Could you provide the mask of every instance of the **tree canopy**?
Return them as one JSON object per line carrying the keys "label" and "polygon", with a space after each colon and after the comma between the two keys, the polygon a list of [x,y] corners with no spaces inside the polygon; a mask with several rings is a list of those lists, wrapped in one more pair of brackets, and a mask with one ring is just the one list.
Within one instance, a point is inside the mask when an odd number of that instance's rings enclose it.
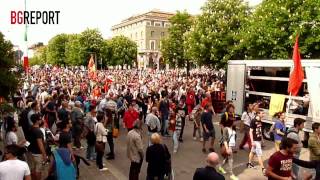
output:
{"label": "tree canopy", "polygon": [[47,48],[47,62],[51,64],[65,64],[65,58],[66,60],[65,52],[65,48],[66,44],[68,41],[68,35],[66,34],[58,34],[49,40]]}
{"label": "tree canopy", "polygon": [[0,32],[0,86],[1,88],[0,93],[0,97],[7,99],[10,97],[11,93],[15,92],[18,85],[18,79],[16,73],[11,70],[15,67],[14,55],[13,46],[11,42],[7,40],[4,39],[4,35]]}
{"label": "tree canopy", "polygon": [[185,11],[183,12],[178,11],[175,15],[170,18],[170,21],[171,25],[168,30],[169,34],[168,37],[163,40],[162,41],[161,51],[163,56],[167,63],[174,67],[176,66],[180,67],[184,67],[186,64],[187,57],[185,55],[185,50],[186,52],[184,45],[185,37],[185,33],[189,31],[191,27],[192,23],[192,16]]}
{"label": "tree canopy", "polygon": [[295,36],[299,35],[299,43],[301,54],[306,58],[320,58],[320,13],[319,15],[320,8],[320,4],[318,0],[310,0],[306,1],[302,0],[268,0],[262,2],[255,10],[251,17],[246,29],[243,29],[242,35],[241,45],[246,51],[246,59],[287,59],[292,56],[293,46],[295,40]]}
{"label": "tree canopy", "polygon": [[133,65],[133,62],[136,60],[137,56],[137,45],[135,42],[124,36],[116,36],[112,38],[109,43],[111,50],[112,54],[110,60],[110,65],[125,65],[125,64],[129,65]]}
{"label": "tree canopy", "polygon": [[240,41],[240,31],[244,26],[248,18],[250,13],[248,4],[243,2],[243,0],[208,0],[202,8],[202,13],[197,18],[190,32],[187,36],[187,41],[186,45],[188,50],[187,54],[200,65],[212,65],[216,67],[224,67],[228,60],[233,59],[241,59],[243,55],[238,50],[238,45]]}
{"label": "tree canopy", "polygon": [[48,45],[42,47],[38,47],[34,57],[31,60],[31,64],[44,64],[46,63],[56,65],[87,65],[90,55],[94,55],[97,61],[101,59],[102,61],[102,65],[121,65],[125,64],[132,65],[137,55],[137,46],[135,42],[123,36],[115,37],[109,40],[103,39],[102,35],[99,30],[95,29],[87,29],[79,34],[59,34],[50,39]]}

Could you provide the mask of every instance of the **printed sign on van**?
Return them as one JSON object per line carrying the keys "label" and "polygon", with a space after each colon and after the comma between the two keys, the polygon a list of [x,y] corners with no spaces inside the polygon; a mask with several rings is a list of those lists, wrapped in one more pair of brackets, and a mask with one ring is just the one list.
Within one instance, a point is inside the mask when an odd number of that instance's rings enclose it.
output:
{"label": "printed sign on van", "polygon": [[320,80],[320,68],[312,67],[306,67],[305,70],[306,70],[307,82],[309,93],[310,99],[312,102],[311,110],[312,114],[312,117],[317,119],[320,120]]}
{"label": "printed sign on van", "polygon": [[280,94],[272,94],[271,97],[269,108],[269,115],[272,116],[277,112],[283,111],[284,104],[285,100],[285,96]]}

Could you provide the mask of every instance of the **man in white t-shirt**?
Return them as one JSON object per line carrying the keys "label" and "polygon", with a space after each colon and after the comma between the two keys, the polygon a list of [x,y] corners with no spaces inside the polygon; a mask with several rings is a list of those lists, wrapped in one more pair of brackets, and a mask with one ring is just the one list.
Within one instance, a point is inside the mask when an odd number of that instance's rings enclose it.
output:
{"label": "man in white t-shirt", "polygon": [[1,162],[0,165],[0,179],[7,180],[31,180],[30,171],[28,164],[25,162],[17,159],[17,156],[19,151],[19,147],[16,145],[8,145],[5,149],[4,155],[5,157],[5,161]]}

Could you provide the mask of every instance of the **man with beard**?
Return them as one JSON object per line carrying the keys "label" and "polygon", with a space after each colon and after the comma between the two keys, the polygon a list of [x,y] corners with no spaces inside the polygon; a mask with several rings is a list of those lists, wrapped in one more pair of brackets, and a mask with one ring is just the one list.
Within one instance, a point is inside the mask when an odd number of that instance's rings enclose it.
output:
{"label": "man with beard", "polygon": [[275,152],[270,158],[268,163],[268,167],[266,171],[266,175],[268,176],[268,180],[288,180],[295,179],[295,177],[293,177],[292,168],[293,155],[297,150],[298,146],[298,142],[295,140],[288,138],[283,138],[281,142],[281,144],[280,151]]}

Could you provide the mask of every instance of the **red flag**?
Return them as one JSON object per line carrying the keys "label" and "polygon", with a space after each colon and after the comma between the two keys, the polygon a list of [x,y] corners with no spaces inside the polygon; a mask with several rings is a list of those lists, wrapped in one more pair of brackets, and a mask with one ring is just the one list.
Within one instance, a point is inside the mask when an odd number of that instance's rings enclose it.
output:
{"label": "red flag", "polygon": [[88,74],[90,79],[96,79],[97,75],[96,72],[95,63],[92,55],[91,57],[88,64]]}
{"label": "red flag", "polygon": [[109,89],[109,85],[114,81],[110,80],[112,79],[106,78],[104,87],[105,93],[107,93]]}
{"label": "red flag", "polygon": [[28,72],[29,66],[28,56],[24,56],[23,61],[23,66],[25,71]]}
{"label": "red flag", "polygon": [[297,35],[294,48],[293,55],[294,66],[293,70],[290,75],[288,87],[288,91],[289,95],[290,93],[294,96],[296,96],[298,93],[304,79],[304,74],[303,69],[301,64],[301,60],[299,51],[298,38],[299,38]]}

